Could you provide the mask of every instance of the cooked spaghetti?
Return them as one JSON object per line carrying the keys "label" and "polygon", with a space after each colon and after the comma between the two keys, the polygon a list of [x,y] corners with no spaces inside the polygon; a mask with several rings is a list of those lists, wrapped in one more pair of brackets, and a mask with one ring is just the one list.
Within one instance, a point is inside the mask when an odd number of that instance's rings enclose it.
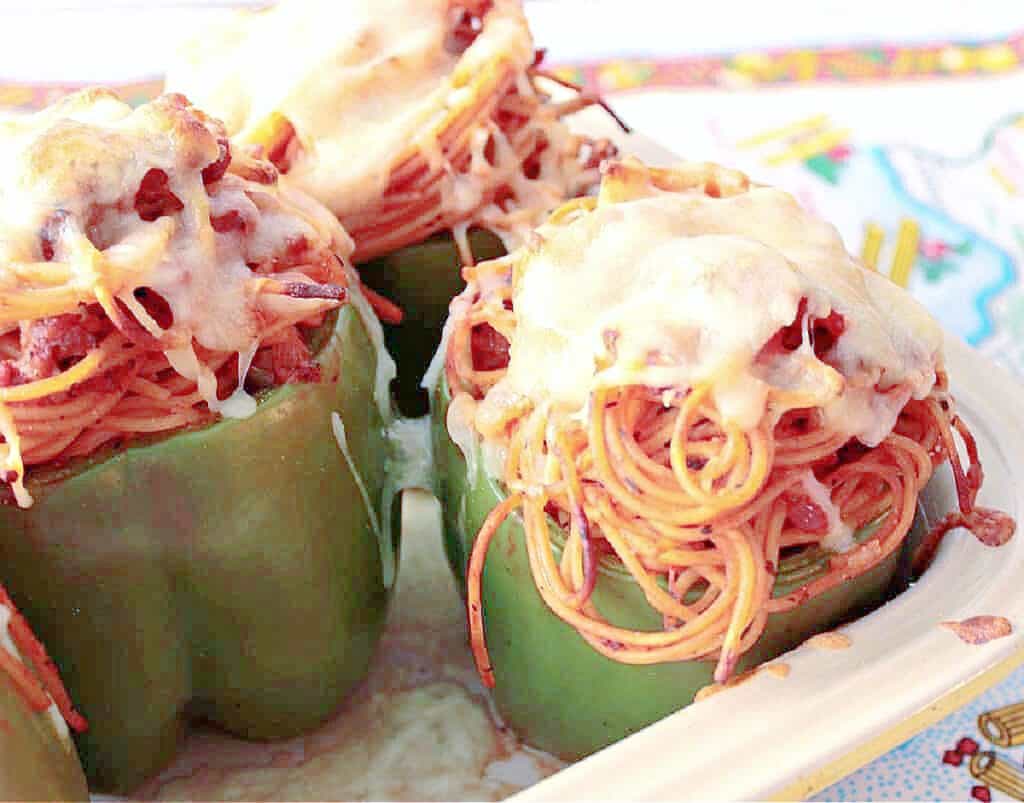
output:
{"label": "cooked spaghetti", "polygon": [[105,445],[207,423],[218,416],[246,416],[256,408],[252,392],[289,382],[319,381],[319,369],[309,349],[310,335],[345,299],[351,271],[342,261],[351,251],[351,242],[332,215],[309,198],[278,183],[274,166],[231,149],[221,125],[190,106],[182,96],[168,95],[134,110],[103,90],[81,92],[38,114],[0,123],[0,442],[0,470],[21,507],[32,503],[24,484],[26,468],[88,455]]}
{"label": "cooked spaghetti", "polygon": [[[582,91],[556,103],[545,90],[556,79],[542,71],[519,0],[347,0],[338,4],[318,0],[287,0],[268,10],[238,15],[220,30],[206,31],[184,51],[169,72],[168,85],[224,120],[236,141],[255,144],[295,183],[329,206],[356,240],[356,260],[362,262],[453,227],[460,236],[472,224],[487,226],[513,242],[564,200],[596,184],[598,162],[613,151],[610,143],[572,135],[560,118],[598,101]],[[471,260],[464,237],[459,236],[465,262]]]}
{"label": "cooked spaghetti", "polygon": [[[634,160],[607,164],[598,197],[574,200],[557,211],[525,249],[465,271],[469,287],[452,305],[446,336],[444,373],[452,398],[447,417],[449,433],[465,454],[481,451],[486,470],[501,480],[507,493],[477,534],[467,572],[471,643],[484,683],[494,683],[484,640],[481,582],[489,543],[506,516],[519,511],[534,582],[546,605],[606,657],[631,665],[713,658],[720,684],[759,637],[770,614],[792,609],[875,566],[898,548],[912,526],[918,496],[938,465],[948,460],[956,480],[962,522],[988,544],[1002,543],[1014,532],[1012,519],[974,504],[983,477],[974,440],[953,406],[942,365],[940,331],[925,311],[886,278],[862,268],[848,256],[835,229],[801,210],[789,195],[713,165],[686,165],[670,170],[649,169]],[[642,633],[607,620],[591,600],[601,559],[621,562],[664,622],[661,630]],[[827,569],[785,594],[772,595],[781,558],[811,548],[826,551]],[[969,463],[961,462],[954,433],[963,440]]]}
{"label": "cooked spaghetti", "polygon": [[[68,728],[80,734],[88,729],[88,722],[75,708],[66,690],[55,665],[43,645],[34,634],[28,623],[17,609],[4,588],[0,585],[0,670],[5,671],[18,692],[33,711],[47,712],[59,738],[67,748],[71,749]],[[32,669],[25,663],[26,659],[31,663]]]}

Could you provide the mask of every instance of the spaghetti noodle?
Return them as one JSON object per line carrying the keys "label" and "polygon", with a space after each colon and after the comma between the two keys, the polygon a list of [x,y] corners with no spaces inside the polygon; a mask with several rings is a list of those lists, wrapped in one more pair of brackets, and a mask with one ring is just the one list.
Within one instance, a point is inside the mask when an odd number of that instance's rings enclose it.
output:
{"label": "spaghetti noodle", "polygon": [[0,467],[20,506],[32,504],[24,483],[26,468],[91,454],[104,445],[207,423],[219,415],[245,417],[256,407],[249,393],[288,382],[318,381],[319,375],[308,344],[312,332],[345,300],[350,274],[342,261],[351,251],[351,242],[334,218],[311,200],[277,182],[274,166],[232,150],[221,125],[193,108],[181,96],[167,95],[134,111],[106,91],[81,92],[32,117],[14,119],[0,125],[2,189],[0,197],[0,381]]}
{"label": "spaghetti noodle", "polygon": [[[68,727],[79,733],[89,729],[85,719],[74,707],[56,668],[45,648],[32,631],[27,622],[17,609],[4,588],[0,585],[0,668],[7,674],[26,703],[36,712],[48,711],[57,733],[67,743]],[[25,662],[26,657],[34,669],[29,669]]]}
{"label": "spaghetti noodle", "polygon": [[[612,144],[571,134],[560,118],[600,101],[575,87],[575,95],[556,103],[545,90],[558,81],[542,70],[519,0],[349,0],[338,5],[315,0],[290,0],[265,11],[239,15],[219,31],[207,31],[186,49],[169,73],[168,84],[223,119],[238,142],[255,144],[300,187],[327,204],[356,241],[356,260],[361,262],[423,240],[435,232],[454,228],[466,262],[471,260],[463,233],[471,223],[489,227],[514,244],[556,205],[596,184],[598,162],[613,152]],[[298,43],[283,60],[272,57],[292,39]]]}
{"label": "spaghetti noodle", "polygon": [[[484,683],[495,683],[484,640],[481,583],[488,545],[504,519],[519,511],[535,586],[549,609],[606,657],[629,665],[713,658],[716,682],[723,683],[763,631],[769,615],[792,609],[877,565],[898,548],[912,526],[917,498],[938,465],[949,460],[957,483],[962,521],[993,546],[1011,537],[1013,521],[974,504],[983,477],[974,440],[953,407],[941,361],[941,334],[925,312],[884,278],[865,271],[847,255],[835,229],[803,212],[790,196],[713,165],[687,165],[660,171],[630,160],[605,165],[599,196],[568,202],[537,233],[529,247],[465,271],[469,287],[452,305],[445,346],[445,376],[452,397],[447,426],[457,444],[476,438],[492,473],[502,480],[509,496],[489,514],[474,543],[467,573],[471,644]],[[591,601],[601,559],[622,564],[664,622],[661,630],[644,632],[615,625]],[[826,551],[828,568],[784,594],[772,594],[781,559],[811,549]],[[952,433],[962,438],[969,460],[965,470]]]}

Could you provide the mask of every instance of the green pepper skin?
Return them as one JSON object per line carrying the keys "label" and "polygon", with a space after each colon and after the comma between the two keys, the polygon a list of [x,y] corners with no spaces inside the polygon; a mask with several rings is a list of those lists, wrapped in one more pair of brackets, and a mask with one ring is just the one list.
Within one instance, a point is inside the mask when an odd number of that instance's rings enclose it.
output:
{"label": "green pepper skin", "polygon": [[[712,682],[714,661],[694,661],[637,666],[615,662],[594,651],[574,630],[549,611],[535,587],[527,555],[521,519],[515,514],[502,525],[490,546],[483,574],[482,605],[488,649],[495,676],[494,698],[503,720],[527,743],[571,762],[591,754],[690,704],[699,689]],[[482,456],[477,455],[475,476],[470,477],[465,458],[449,436],[445,423],[449,397],[443,380],[433,394],[433,439],[439,497],[443,502],[445,551],[464,595],[466,566],[474,538],[488,513],[505,497],[500,485],[484,471]],[[814,634],[834,626],[857,612],[882,602],[896,572],[900,555],[894,554],[867,573],[813,599],[793,611],[771,616],[761,640],[740,660],[739,672],[780,655]],[[661,628],[661,619],[648,605],[641,590],[622,569],[602,564],[593,598],[598,608],[616,624],[653,631]]]}
{"label": "green pepper skin", "polygon": [[[408,246],[358,266],[362,280],[374,290],[398,304],[405,311],[402,324],[385,327],[387,347],[397,362],[399,369],[395,387],[395,399],[402,413],[409,416],[418,416],[427,413],[428,397],[420,387],[420,381],[440,341],[442,326],[447,316],[450,300],[464,290],[465,284],[461,277],[461,261],[452,235],[444,231],[417,245]],[[477,261],[489,260],[504,255],[504,247],[496,235],[484,229],[474,229],[469,234],[470,247]]]}
{"label": "green pepper skin", "polygon": [[91,724],[78,745],[92,788],[125,794],[166,765],[175,753],[188,719],[205,719],[247,739],[270,740],[297,735],[323,722],[365,673],[384,623],[393,575],[384,581],[398,544],[383,542],[332,431],[331,412],[338,411],[345,425],[348,447],[370,498],[379,509],[384,484],[386,449],[384,420],[373,399],[377,353],[357,312],[349,305],[340,311],[332,336],[319,352],[323,383],[284,386],[271,392],[250,418],[228,420],[120,452],[73,471],[34,476],[29,486],[36,502],[29,510],[0,505],[0,557],[13,598],[52,653],[73,699]]}
{"label": "green pepper skin", "polygon": [[18,691],[6,672],[0,671],[0,772],[0,801],[27,800],[84,801],[89,799],[86,781],[73,744],[70,739],[65,743],[60,740],[48,713],[34,711]]}

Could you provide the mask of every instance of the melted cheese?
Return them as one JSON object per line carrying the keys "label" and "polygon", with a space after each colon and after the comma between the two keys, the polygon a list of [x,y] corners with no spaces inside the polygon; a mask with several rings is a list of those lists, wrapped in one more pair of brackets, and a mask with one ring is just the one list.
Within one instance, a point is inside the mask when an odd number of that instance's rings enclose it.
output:
{"label": "melted cheese", "polygon": [[846,552],[856,546],[853,529],[841,519],[839,510],[832,500],[830,491],[815,478],[812,472],[808,471],[801,481],[802,488],[813,503],[825,514],[828,530],[821,542],[822,546],[832,552]]}
{"label": "melted cheese", "polygon": [[385,422],[392,421],[393,415],[390,386],[397,373],[397,365],[386,347],[382,325],[366,297],[360,289],[359,275],[346,259],[343,268],[348,279],[349,294],[348,299],[359,316],[376,354],[374,388],[374,399],[381,416]]}
{"label": "melted cheese", "polygon": [[[288,178],[325,203],[342,219],[368,206],[383,193],[397,160],[414,145],[434,164],[442,158],[436,137],[437,124],[477,102],[466,83],[504,59],[514,71],[523,72],[533,60],[533,44],[518,1],[496,0],[480,35],[461,56],[445,47],[457,12],[450,0],[289,0],[265,11],[240,15],[218,30],[209,31],[184,49],[168,74],[168,88],[186,93],[194,102],[224,120],[230,133],[243,141],[254,136],[273,114],[283,114],[295,128],[302,147]],[[480,203],[479,185],[453,178],[447,190],[449,204],[470,210]]]}
{"label": "melted cheese", "polygon": [[477,433],[471,424],[474,420],[477,403],[469,394],[458,394],[452,398],[446,413],[446,428],[453,442],[462,454],[467,464],[466,474],[470,481],[475,481],[478,476],[478,454],[479,454]]}
{"label": "melted cheese", "polygon": [[[230,172],[207,188],[201,171],[219,158],[222,126],[173,95],[133,109],[102,89],[78,93],[37,114],[0,122],[0,265],[42,263],[41,241],[44,234],[53,242],[54,258],[49,269],[67,269],[66,292],[57,300],[42,301],[36,315],[25,316],[23,304],[34,292],[20,272],[11,269],[0,274],[0,328],[15,326],[22,317],[41,317],[74,311],[80,302],[92,302],[99,289],[122,301],[161,343],[170,362],[179,373],[197,382],[211,409],[227,415],[246,416],[256,407],[242,391],[224,402],[217,400],[215,376],[197,359],[195,348],[239,353],[240,366],[247,367],[261,336],[267,314],[276,304],[307,305],[311,315],[324,307],[322,301],[259,297],[252,288],[252,264],[263,264],[283,254],[291,244],[304,239],[314,249],[346,259],[353,249],[352,241],[329,212],[291,187],[252,182]],[[150,170],[164,171],[168,189],[180,200],[182,208],[147,223],[136,211],[133,199]],[[147,316],[132,294],[140,286],[154,289],[169,303],[174,323],[164,331]],[[209,218],[231,210],[244,219],[246,231],[215,232]]]}
{"label": "melted cheese", "polygon": [[373,533],[379,542],[383,541],[383,535],[378,515],[369,493],[368,488],[348,445],[344,423],[339,413],[335,411],[331,415],[331,423],[333,435],[359,493]]}
{"label": "melted cheese", "polygon": [[[846,251],[834,227],[803,211],[792,197],[778,189],[755,186],[727,197],[711,197],[696,189],[667,192],[651,182],[619,181],[614,169],[605,178],[597,209],[542,228],[532,247],[514,256],[514,306],[517,320],[507,375],[485,398],[476,416],[479,425],[496,409],[525,396],[538,403],[549,402],[571,414],[583,414],[593,390],[637,384],[676,390],[708,386],[725,418],[750,429],[768,412],[777,417],[789,407],[821,406],[830,427],[875,446],[892,428],[900,408],[911,398],[923,398],[931,391],[940,359],[941,331],[922,307],[884,277],[863,269]],[[757,357],[775,333],[795,320],[801,299],[807,299],[808,316],[825,318],[834,310],[844,317],[845,330],[824,363],[815,357],[806,332],[802,347],[766,360]],[[631,162],[627,172],[644,172],[639,163]]]}

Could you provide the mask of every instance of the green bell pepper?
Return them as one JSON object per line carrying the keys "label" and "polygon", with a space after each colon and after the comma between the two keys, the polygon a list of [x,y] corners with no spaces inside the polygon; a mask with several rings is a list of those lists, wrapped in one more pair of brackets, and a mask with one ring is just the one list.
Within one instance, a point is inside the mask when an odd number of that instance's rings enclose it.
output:
{"label": "green bell pepper", "polygon": [[[503,720],[529,744],[569,761],[584,757],[690,704],[699,688],[712,683],[715,661],[691,661],[639,666],[616,663],[593,650],[572,628],[548,610],[533,582],[521,520],[515,515],[506,520],[491,543],[483,572],[482,607],[489,654],[495,677],[494,698]],[[445,421],[450,397],[443,377],[433,394],[432,438],[434,447],[437,490],[444,513],[444,540],[447,556],[464,595],[469,554],[484,519],[506,495],[499,482],[487,474],[481,454],[468,461],[448,434]],[[743,671],[778,656],[808,638],[884,601],[900,566],[901,556],[895,553],[874,568],[788,612],[771,615],[761,639],[742,658],[736,671]],[[641,590],[619,563],[604,559],[592,599],[615,625],[656,631],[662,627],[661,617],[650,608]],[[783,594],[824,570],[824,554],[782,560],[775,591]],[[552,534],[556,550],[565,538],[552,522]],[[871,528],[857,535],[865,538]]]}
{"label": "green bell pepper", "polygon": [[68,737],[60,738],[48,711],[35,711],[24,698],[9,675],[0,669],[0,744],[0,800],[89,800],[85,777],[73,743]]}
{"label": "green bell pepper", "polygon": [[78,744],[90,782],[96,790],[130,792],[171,760],[189,719],[207,720],[243,737],[262,740],[291,737],[324,722],[366,671],[383,626],[395,572],[398,532],[387,498],[387,410],[381,410],[376,378],[380,355],[359,312],[350,304],[339,311],[317,354],[325,381],[317,384],[290,384],[268,392],[248,419],[230,419],[94,458],[70,468],[30,472],[31,509],[0,504],[0,560],[8,573],[10,594],[50,649],[73,698],[91,725]]}
{"label": "green bell pepper", "polygon": [[[395,390],[396,401],[403,414],[413,416],[426,414],[428,407],[428,396],[420,387],[420,381],[440,341],[442,327],[447,316],[450,301],[466,287],[461,275],[461,262],[452,234],[444,231],[417,245],[407,246],[358,266],[362,281],[376,291],[398,304],[404,311],[403,321],[398,325],[386,327],[386,344],[399,366]],[[504,247],[496,235],[485,229],[474,229],[469,232],[470,246],[476,260],[483,261],[505,255]]]}

